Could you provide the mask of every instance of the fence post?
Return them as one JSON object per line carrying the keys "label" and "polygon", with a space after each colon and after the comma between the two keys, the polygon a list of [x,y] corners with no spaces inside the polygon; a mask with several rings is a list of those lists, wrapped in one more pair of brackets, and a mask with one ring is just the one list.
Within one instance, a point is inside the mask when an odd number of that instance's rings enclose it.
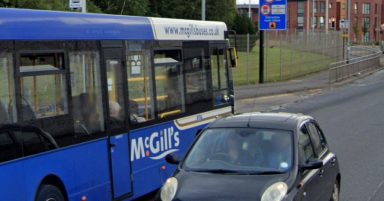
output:
{"label": "fence post", "polygon": [[248,86],[250,84],[249,81],[249,62],[250,46],[250,36],[248,32],[247,35],[247,59],[246,66],[247,64],[246,69],[247,74],[246,77],[247,82]]}
{"label": "fence post", "polygon": [[280,45],[279,44],[280,48],[280,82],[282,79],[282,43],[281,34],[282,33],[278,32],[279,37],[279,41]]}

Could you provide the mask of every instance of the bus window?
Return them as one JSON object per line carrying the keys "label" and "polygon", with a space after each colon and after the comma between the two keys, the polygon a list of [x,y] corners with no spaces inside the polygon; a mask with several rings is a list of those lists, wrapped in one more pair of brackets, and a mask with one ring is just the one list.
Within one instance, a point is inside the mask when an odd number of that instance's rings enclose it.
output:
{"label": "bus window", "polygon": [[108,98],[109,102],[110,120],[110,125],[112,130],[121,129],[125,128],[125,122],[126,116],[125,111],[124,105],[125,107],[124,101],[123,78],[122,68],[120,59],[110,59],[106,59],[107,80]]}
{"label": "bus window", "polygon": [[183,56],[184,62],[183,61],[184,66],[186,89],[186,99],[187,111],[190,113],[194,113],[206,110],[212,108],[212,97],[211,92],[212,90],[210,86],[208,86],[210,73],[209,72],[210,65],[209,60],[208,43],[189,42],[184,44],[184,52]]}
{"label": "bus window", "polygon": [[22,116],[24,121],[67,114],[68,110],[66,91],[64,64],[64,53],[47,53],[45,54],[22,54],[20,57],[21,89]]}
{"label": "bus window", "polygon": [[212,77],[212,81],[214,97],[214,103],[216,106],[224,104],[229,103],[230,100],[228,94],[228,84],[227,77],[228,73],[227,71],[226,54],[225,48],[217,48],[215,47],[211,49],[211,61]]}
{"label": "bus window", "polygon": [[[14,85],[14,78],[12,57],[12,53],[8,52],[1,52],[5,50],[4,49],[0,49],[0,103],[1,110],[0,119],[0,124],[14,122],[17,117],[16,112],[15,105],[17,104],[13,104],[14,100],[15,100]],[[4,45],[7,43],[0,43],[0,46]],[[11,45],[8,47],[12,47]]]}
{"label": "bus window", "polygon": [[157,98],[156,97],[157,105],[157,113],[159,118],[163,118],[174,115],[184,112],[183,80],[181,66],[181,50],[157,50],[154,55],[155,71],[156,92]]}
{"label": "bus window", "polygon": [[75,133],[79,135],[100,133],[104,131],[104,125],[102,100],[100,72],[100,65],[99,67],[100,60],[98,52],[89,50],[90,51],[75,51],[69,53],[70,68],[71,74],[72,103],[73,118],[75,123]]}
{"label": "bus window", "polygon": [[127,71],[128,85],[129,99],[129,108],[130,118],[131,124],[135,124],[143,122],[149,120],[154,119],[154,103],[152,86],[152,80],[151,63],[150,59],[151,57],[150,50],[144,42],[136,41],[128,41],[127,44]]}

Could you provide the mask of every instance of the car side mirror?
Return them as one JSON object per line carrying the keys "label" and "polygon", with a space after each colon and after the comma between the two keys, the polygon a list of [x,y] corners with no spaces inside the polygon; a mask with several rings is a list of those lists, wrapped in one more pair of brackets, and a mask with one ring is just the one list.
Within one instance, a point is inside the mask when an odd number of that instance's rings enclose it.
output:
{"label": "car side mirror", "polygon": [[318,169],[322,167],[323,167],[323,163],[322,161],[317,159],[317,160],[310,161],[305,164],[301,165],[300,168],[301,171],[307,170]]}
{"label": "car side mirror", "polygon": [[170,164],[175,164],[175,165],[179,164],[181,160],[174,154],[168,154],[167,156],[166,154],[165,161]]}
{"label": "car side mirror", "polygon": [[198,137],[202,130],[203,129],[198,129],[196,133],[195,137]]}

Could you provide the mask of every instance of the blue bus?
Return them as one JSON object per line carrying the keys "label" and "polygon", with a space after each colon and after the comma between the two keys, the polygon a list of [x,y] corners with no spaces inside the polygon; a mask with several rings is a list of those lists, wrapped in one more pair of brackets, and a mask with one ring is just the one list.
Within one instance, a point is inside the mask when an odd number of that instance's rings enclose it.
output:
{"label": "blue bus", "polygon": [[176,168],[165,163],[164,157],[171,153],[183,155],[198,131],[216,118],[233,113],[233,87],[230,68],[236,65],[235,50],[229,46],[226,24],[216,22],[108,15],[1,8],[0,13],[0,189],[0,199],[6,201],[83,201],[132,200],[157,190]]}

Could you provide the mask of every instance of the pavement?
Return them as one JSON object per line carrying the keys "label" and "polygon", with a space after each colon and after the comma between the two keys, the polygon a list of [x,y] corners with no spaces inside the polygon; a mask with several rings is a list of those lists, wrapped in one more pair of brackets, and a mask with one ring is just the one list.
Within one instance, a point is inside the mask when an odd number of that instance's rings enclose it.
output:
{"label": "pavement", "polygon": [[286,81],[279,82],[267,83],[252,85],[247,85],[243,86],[235,87],[235,95],[236,99],[243,99],[259,97],[274,95],[281,94],[292,93],[302,91],[317,89],[325,88],[330,87],[329,78],[329,74],[328,70],[324,71],[302,77]]}
{"label": "pavement", "polygon": [[[235,96],[236,100],[268,96],[282,94],[292,93],[313,90],[320,89],[329,88],[342,85],[350,82],[354,80],[359,79],[374,72],[369,72],[363,75],[356,76],[346,80],[340,82],[334,83],[329,83],[329,71],[325,70],[320,72],[297,78],[290,80],[279,82],[267,83],[251,85],[235,86]],[[384,67],[384,53],[380,60],[381,66]]]}

